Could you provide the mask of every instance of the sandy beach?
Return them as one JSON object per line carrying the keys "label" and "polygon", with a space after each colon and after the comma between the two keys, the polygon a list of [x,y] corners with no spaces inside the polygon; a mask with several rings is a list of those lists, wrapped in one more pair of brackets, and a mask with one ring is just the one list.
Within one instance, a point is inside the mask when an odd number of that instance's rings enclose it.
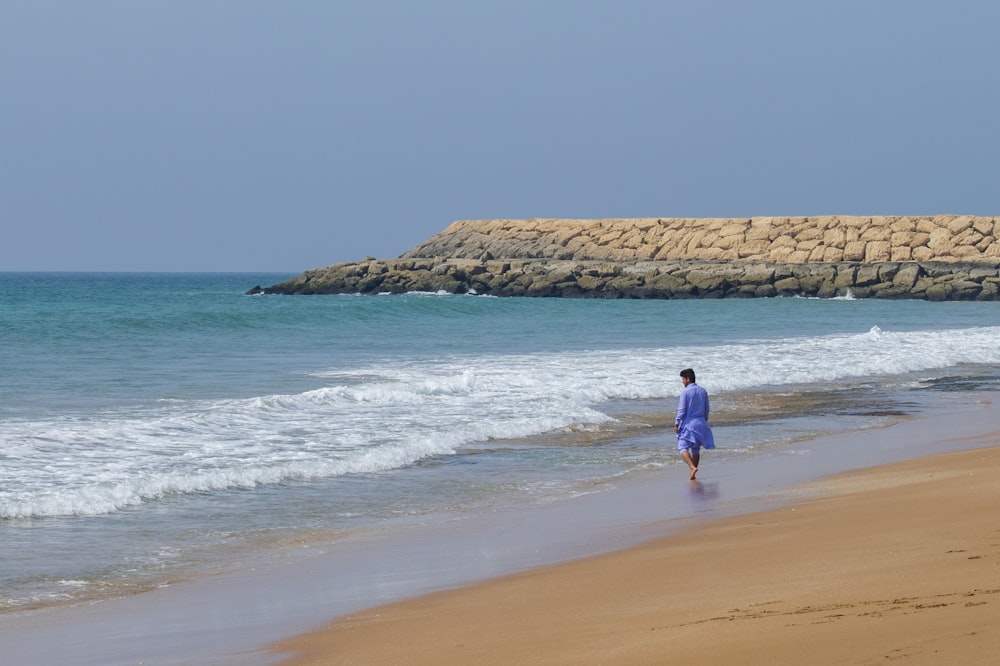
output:
{"label": "sandy beach", "polygon": [[[812,484],[812,495],[776,510],[724,519],[623,551],[583,559],[351,614],[318,631],[278,644],[274,651],[291,657],[287,665],[354,664],[757,664],[994,663],[1000,648],[1000,448],[995,447],[934,456],[857,471]],[[990,433],[984,439],[1000,443],[1000,433]]]}

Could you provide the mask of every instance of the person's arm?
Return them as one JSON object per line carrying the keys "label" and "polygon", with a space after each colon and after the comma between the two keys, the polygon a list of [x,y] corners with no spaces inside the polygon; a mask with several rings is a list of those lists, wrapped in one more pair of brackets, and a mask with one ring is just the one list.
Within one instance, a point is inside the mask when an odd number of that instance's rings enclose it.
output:
{"label": "person's arm", "polygon": [[674,428],[675,433],[679,431],[679,427],[683,422],[688,411],[687,398],[687,390],[682,390],[678,400],[678,404]]}

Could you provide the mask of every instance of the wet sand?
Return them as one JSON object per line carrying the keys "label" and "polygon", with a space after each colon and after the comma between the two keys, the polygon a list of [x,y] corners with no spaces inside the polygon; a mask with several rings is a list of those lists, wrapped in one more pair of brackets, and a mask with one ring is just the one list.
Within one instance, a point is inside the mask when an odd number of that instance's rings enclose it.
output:
{"label": "wet sand", "polygon": [[319,631],[282,642],[273,648],[296,666],[328,664],[724,664],[878,664],[901,660],[906,664],[991,663],[1000,652],[1000,452],[1000,432],[986,432],[968,443],[995,447],[943,454],[848,473],[809,485],[803,495],[779,509],[696,524],[690,530],[618,552],[590,557],[350,614]]}

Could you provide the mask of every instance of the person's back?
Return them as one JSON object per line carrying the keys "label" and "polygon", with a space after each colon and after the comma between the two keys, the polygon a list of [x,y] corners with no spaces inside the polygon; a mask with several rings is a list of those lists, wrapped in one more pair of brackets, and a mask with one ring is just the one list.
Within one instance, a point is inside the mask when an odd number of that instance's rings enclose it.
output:
{"label": "person's back", "polygon": [[709,416],[710,406],[709,398],[706,390],[696,383],[692,381],[689,385],[684,388],[682,392],[684,400],[684,411],[683,415],[679,413],[678,417],[683,421],[687,419],[699,419],[707,421]]}

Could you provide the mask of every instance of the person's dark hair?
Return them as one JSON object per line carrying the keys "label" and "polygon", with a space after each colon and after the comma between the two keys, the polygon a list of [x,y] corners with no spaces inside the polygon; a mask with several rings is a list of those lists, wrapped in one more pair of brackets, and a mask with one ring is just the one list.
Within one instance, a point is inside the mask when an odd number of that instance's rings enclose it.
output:
{"label": "person's dark hair", "polygon": [[680,371],[680,376],[683,378],[687,378],[694,383],[696,381],[695,377],[695,373],[693,369],[689,368]]}

